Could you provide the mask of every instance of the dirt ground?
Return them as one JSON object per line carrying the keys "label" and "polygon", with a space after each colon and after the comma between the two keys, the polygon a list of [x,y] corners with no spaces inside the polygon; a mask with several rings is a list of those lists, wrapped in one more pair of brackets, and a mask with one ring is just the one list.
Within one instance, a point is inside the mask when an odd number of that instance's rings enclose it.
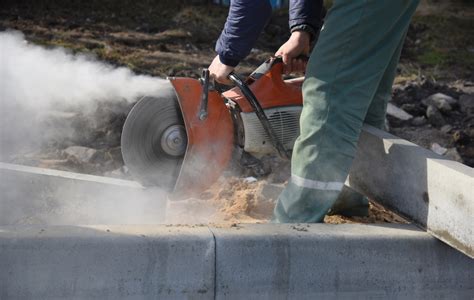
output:
{"label": "dirt ground", "polygon": [[[201,68],[208,66],[215,54],[213,48],[226,17],[227,9],[211,5],[191,5],[180,0],[173,3],[119,0],[115,1],[5,1],[0,10],[0,30],[20,30],[28,40],[46,47],[65,47],[75,53],[85,53],[116,66],[126,66],[138,74],[145,74],[162,77],[169,76],[182,76],[199,77]],[[395,82],[392,103],[411,115],[410,119],[404,120],[388,115],[389,132],[473,167],[474,162],[474,46],[473,5],[467,2],[460,2],[441,11],[421,8],[410,27]],[[11,162],[64,170],[124,178],[129,178],[120,154],[120,136],[122,125],[131,106],[126,102],[114,101],[101,103],[93,116],[76,113],[72,120],[78,134],[71,141],[53,141],[39,148],[12,158]],[[257,183],[247,183],[240,177],[227,177],[217,189],[215,185],[200,197],[215,204],[217,219],[233,222],[266,222],[271,214],[275,199],[260,200],[256,197],[259,186],[266,183],[267,178],[261,178]],[[247,74],[272,54],[288,37],[287,12],[283,10],[275,13],[251,54],[237,69],[238,73]],[[406,222],[372,201],[368,218],[350,218],[339,216],[326,217],[326,221],[332,223],[359,222]],[[93,159],[85,163],[64,150],[72,146],[88,147],[97,151]],[[453,98],[449,108],[427,99],[436,92]],[[88,122],[92,118],[101,122]],[[55,121],[52,117],[52,127]]]}

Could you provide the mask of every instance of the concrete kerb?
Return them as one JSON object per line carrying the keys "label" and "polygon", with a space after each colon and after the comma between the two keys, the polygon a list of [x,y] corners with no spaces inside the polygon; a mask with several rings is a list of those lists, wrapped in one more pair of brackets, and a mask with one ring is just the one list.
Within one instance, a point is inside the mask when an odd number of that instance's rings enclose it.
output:
{"label": "concrete kerb", "polygon": [[215,245],[213,236],[207,227],[188,228],[184,227],[116,225],[112,226],[0,226],[0,299],[184,299],[214,299]]}
{"label": "concrete kerb", "polygon": [[283,225],[265,224],[267,225],[247,225],[234,228],[211,228],[216,238],[216,299],[334,299],[383,299],[387,298],[408,299],[441,299],[446,298],[457,299],[471,297],[474,291],[474,260],[453,249],[412,225],[383,226],[371,225],[351,225],[305,224]]}
{"label": "concrete kerb", "polygon": [[436,237],[468,255],[474,258],[474,229],[472,216],[474,215],[474,169],[459,163],[447,160],[433,152],[380,130],[367,126],[363,131],[360,138],[357,156],[353,164],[348,182],[350,186],[414,221]]}
{"label": "concrete kerb", "polygon": [[224,227],[148,225],[144,226],[0,226],[0,299],[49,299],[53,298],[88,299],[146,298],[241,299],[390,298],[469,298],[474,291],[474,261],[466,256],[411,225],[385,226],[367,225],[289,224],[259,224]]}

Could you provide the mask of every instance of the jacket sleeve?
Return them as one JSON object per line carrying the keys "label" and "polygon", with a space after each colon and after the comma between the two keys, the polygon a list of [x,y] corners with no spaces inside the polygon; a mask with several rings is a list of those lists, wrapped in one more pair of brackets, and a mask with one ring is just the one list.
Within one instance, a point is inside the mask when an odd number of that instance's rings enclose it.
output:
{"label": "jacket sleeve", "polygon": [[312,36],[315,37],[319,31],[322,25],[323,9],[323,0],[290,0],[289,15],[289,26],[291,31],[300,30],[302,29],[311,33]]}
{"label": "jacket sleeve", "polygon": [[272,9],[268,0],[232,0],[230,5],[229,12],[224,28],[216,44],[216,50],[222,63],[226,65],[234,67],[249,54],[259,35],[268,21],[271,15]]}

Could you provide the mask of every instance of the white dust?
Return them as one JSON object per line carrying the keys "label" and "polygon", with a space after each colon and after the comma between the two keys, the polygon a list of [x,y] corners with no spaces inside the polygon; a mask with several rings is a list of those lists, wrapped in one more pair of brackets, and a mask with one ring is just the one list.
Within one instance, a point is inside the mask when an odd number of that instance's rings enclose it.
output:
{"label": "white dust", "polygon": [[125,99],[132,101],[142,95],[156,94],[164,80],[142,75],[137,75],[126,68],[117,68],[98,61],[92,57],[83,55],[74,55],[63,48],[53,48],[49,49],[26,42],[22,34],[18,32],[0,32],[0,94],[2,102],[13,102],[26,107],[38,109],[43,108],[50,108],[54,105],[63,104],[85,104],[104,99]]}
{"label": "white dust", "polygon": [[16,154],[26,147],[35,147],[51,138],[71,134],[70,124],[53,128],[44,125],[52,121],[52,116],[67,119],[67,113],[73,112],[91,115],[101,102],[124,101],[131,103],[144,95],[155,95],[167,82],[166,80],[135,74],[128,69],[122,67],[118,68],[99,61],[93,57],[80,54],[76,55],[63,48],[48,48],[36,45],[26,41],[22,33],[15,31],[0,32],[0,159],[4,161],[8,157]]}
{"label": "white dust", "polygon": [[[27,41],[21,32],[7,31],[0,33],[0,161],[8,161],[9,157],[17,155],[25,148],[34,148],[52,136],[71,134],[67,132],[70,124],[62,126],[45,126],[48,118],[54,115],[94,112],[99,103],[114,101],[132,103],[144,95],[156,95],[167,80],[135,74],[127,68],[112,66],[99,61],[93,57],[74,53],[62,48],[49,48],[36,45]],[[143,196],[141,192],[124,194],[119,188],[117,192],[94,190],[69,183],[51,180],[52,184],[47,186],[40,182],[30,183],[18,176],[2,172],[0,180],[0,209],[2,217],[0,223],[7,222],[6,215],[11,219],[10,224],[71,224],[81,222],[92,223],[97,222],[120,223],[144,223],[159,222],[163,220],[162,212],[166,203],[166,197],[163,192],[157,191]]]}

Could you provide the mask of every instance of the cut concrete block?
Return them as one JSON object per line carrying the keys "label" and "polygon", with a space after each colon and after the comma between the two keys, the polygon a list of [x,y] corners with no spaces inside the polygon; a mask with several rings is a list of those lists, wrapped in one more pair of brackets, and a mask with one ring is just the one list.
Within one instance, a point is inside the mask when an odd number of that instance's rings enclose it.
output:
{"label": "cut concrete block", "polygon": [[216,241],[216,299],[466,299],[474,295],[474,261],[412,225],[382,226],[378,225],[278,224],[242,225],[229,228],[212,228]]}
{"label": "cut concrete block", "polygon": [[63,171],[0,163],[0,225],[20,225],[45,224],[62,225],[87,224],[156,224],[164,221],[166,205],[166,198],[163,192],[153,189],[144,189],[138,182],[67,172]]}
{"label": "cut concrete block", "polygon": [[130,226],[85,226],[81,227],[65,226],[40,227],[10,226],[0,227],[0,299],[214,299],[214,253],[214,239],[208,228],[202,227]]}
{"label": "cut concrete block", "polygon": [[368,196],[414,221],[438,238],[473,258],[474,256],[474,169],[459,163],[447,160],[431,151],[372,127],[365,127],[359,140],[358,153],[351,170],[350,176],[348,181],[351,187]]}

